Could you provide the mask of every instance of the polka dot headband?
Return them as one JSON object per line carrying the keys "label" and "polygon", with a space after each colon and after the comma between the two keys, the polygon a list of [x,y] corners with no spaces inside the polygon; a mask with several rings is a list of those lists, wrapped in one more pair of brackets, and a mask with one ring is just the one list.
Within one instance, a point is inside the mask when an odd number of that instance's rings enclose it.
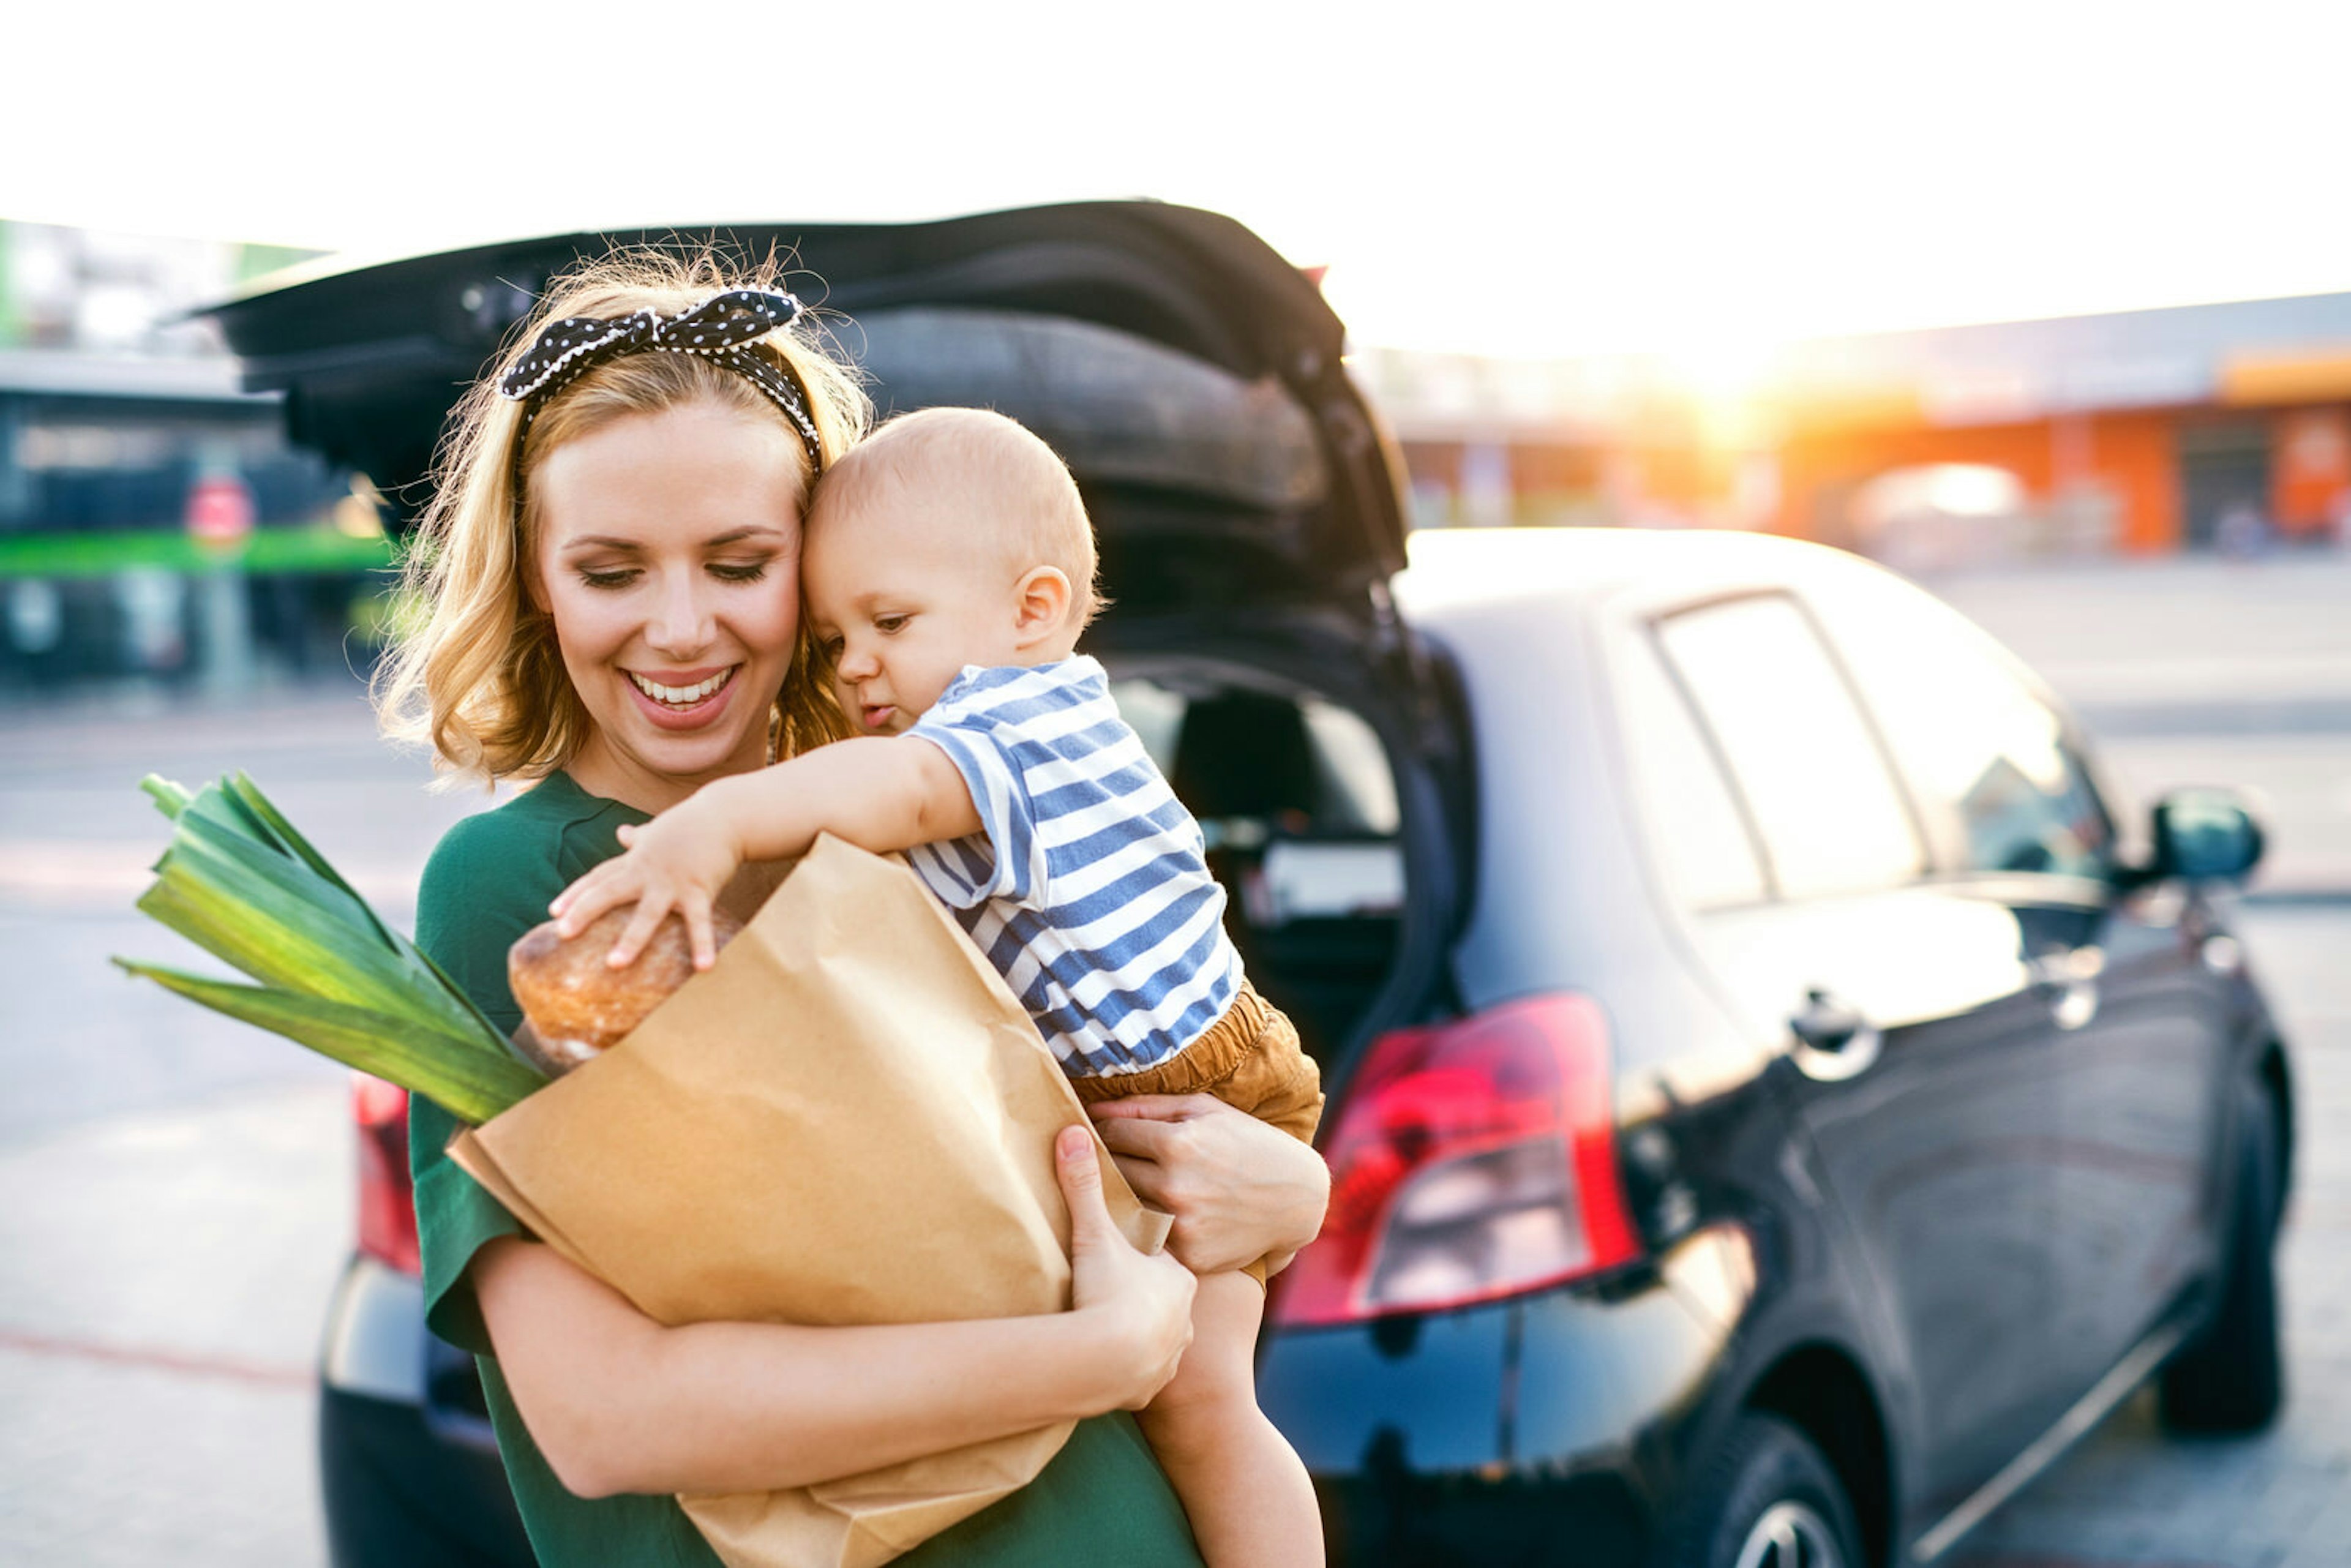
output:
{"label": "polka dot headband", "polygon": [[524,430],[544,402],[595,365],[634,353],[658,351],[702,357],[748,380],[777,405],[797,431],[815,471],[823,468],[822,448],[805,389],[787,361],[757,352],[751,346],[769,333],[790,327],[804,313],[802,304],[791,294],[744,287],[726,291],[669,316],[650,308],[615,318],[571,317],[550,322],[498,384],[501,396],[525,403]]}

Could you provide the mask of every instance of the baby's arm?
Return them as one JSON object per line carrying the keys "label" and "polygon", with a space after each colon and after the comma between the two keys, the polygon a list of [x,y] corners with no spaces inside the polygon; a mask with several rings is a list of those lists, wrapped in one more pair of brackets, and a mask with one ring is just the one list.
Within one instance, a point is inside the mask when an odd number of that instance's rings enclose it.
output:
{"label": "baby's arm", "polygon": [[787,859],[805,852],[821,831],[878,853],[977,833],[980,821],[961,773],[940,747],[914,737],[870,737],[841,741],[775,766],[714,781],[643,827],[620,830],[628,852],[602,862],[565,890],[550,905],[563,936],[575,936],[605,911],[633,901],[637,909],[607,957],[615,968],[630,964],[674,907],[687,922],[696,968],[708,968],[716,956],[709,914],[715,898],[744,861]]}

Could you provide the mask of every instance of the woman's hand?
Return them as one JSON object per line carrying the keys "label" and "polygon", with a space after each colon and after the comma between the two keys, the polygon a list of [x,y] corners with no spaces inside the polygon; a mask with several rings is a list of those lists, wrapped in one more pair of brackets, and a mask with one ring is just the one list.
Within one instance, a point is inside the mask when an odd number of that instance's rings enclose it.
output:
{"label": "woman's hand", "polygon": [[1186,1267],[1202,1275],[1228,1270],[1270,1254],[1284,1260],[1318,1234],[1329,1199],[1329,1172],[1316,1151],[1285,1133],[1206,1094],[1176,1096],[1134,1096],[1091,1105],[1096,1126],[1130,1185],[1145,1202],[1175,1217],[1167,1250]]}
{"label": "woman's hand", "polygon": [[1056,1141],[1057,1175],[1071,1214],[1073,1311],[1098,1329],[1112,1357],[1112,1376],[1129,1391],[1122,1406],[1136,1410],[1148,1403],[1174,1374],[1192,1337],[1191,1305],[1196,1281],[1192,1272],[1170,1256],[1139,1253],[1114,1227],[1105,1206],[1093,1140],[1081,1127],[1063,1128]]}

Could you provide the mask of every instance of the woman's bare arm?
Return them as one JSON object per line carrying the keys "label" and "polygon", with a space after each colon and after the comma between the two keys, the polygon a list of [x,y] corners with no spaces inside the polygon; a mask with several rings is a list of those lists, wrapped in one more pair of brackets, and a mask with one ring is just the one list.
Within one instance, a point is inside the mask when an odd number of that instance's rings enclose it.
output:
{"label": "woman's bare arm", "polygon": [[1282,1260],[1312,1239],[1321,1228],[1329,1199],[1329,1173],[1319,1153],[1289,1134],[1207,1094],[1174,1096],[1134,1096],[1091,1105],[1096,1126],[1137,1196],[1175,1218],[1167,1249],[1186,1266],[1203,1274],[1228,1270],[1268,1254]]}
{"label": "woman's bare arm", "polygon": [[1088,1139],[1071,1132],[1061,1175],[1072,1208],[1077,1254],[1074,1310],[1065,1314],[949,1323],[834,1328],[723,1322],[665,1328],[542,1245],[507,1239],[482,1249],[470,1272],[507,1384],[532,1435],[564,1486],[584,1498],[635,1492],[756,1490],[813,1483],[982,1440],[1146,1402],[1172,1373],[1189,1335],[1190,1276],[1170,1259],[1136,1254],[1109,1224]]}

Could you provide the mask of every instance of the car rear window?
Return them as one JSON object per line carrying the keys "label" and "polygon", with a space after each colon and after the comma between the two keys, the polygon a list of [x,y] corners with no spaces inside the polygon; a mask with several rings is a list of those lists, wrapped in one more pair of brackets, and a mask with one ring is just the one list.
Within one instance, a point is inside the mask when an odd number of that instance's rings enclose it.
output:
{"label": "car rear window", "polygon": [[1881,747],[1846,680],[1803,612],[1785,595],[1763,593],[1675,613],[1656,622],[1656,635],[1725,760],[1762,843],[1774,888],[1782,897],[1798,898],[1891,886],[1914,879],[1925,870],[1921,846]]}
{"label": "car rear window", "polygon": [[1264,689],[1177,671],[1115,678],[1111,690],[1123,715],[1201,827],[1209,867],[1228,891],[1227,925],[1255,986],[1292,1017],[1310,1052],[1323,1058],[1344,1044],[1387,978],[1399,939],[1406,890],[1395,777],[1378,734],[1357,712],[1311,693]]}

